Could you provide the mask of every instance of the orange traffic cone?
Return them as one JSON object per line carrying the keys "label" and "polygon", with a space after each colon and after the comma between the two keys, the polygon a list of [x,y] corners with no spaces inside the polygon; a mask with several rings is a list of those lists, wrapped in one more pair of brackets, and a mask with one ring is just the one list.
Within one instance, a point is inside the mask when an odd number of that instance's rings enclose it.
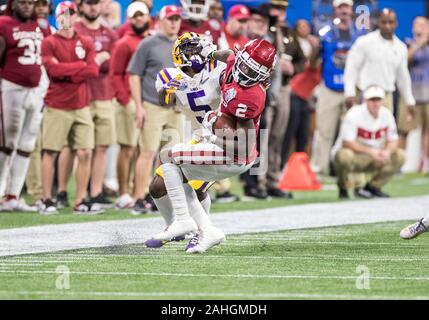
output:
{"label": "orange traffic cone", "polygon": [[278,187],[283,190],[320,190],[321,186],[317,179],[317,178],[313,171],[312,171],[308,162],[308,155],[304,152],[294,152],[291,156],[283,171],[282,176],[279,182]]}

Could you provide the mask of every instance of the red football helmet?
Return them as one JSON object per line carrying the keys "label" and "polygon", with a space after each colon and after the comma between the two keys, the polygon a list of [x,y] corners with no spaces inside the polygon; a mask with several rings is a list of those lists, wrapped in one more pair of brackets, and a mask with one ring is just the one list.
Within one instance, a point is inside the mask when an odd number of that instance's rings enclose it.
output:
{"label": "red football helmet", "polygon": [[277,60],[275,47],[264,39],[256,39],[247,43],[242,50],[239,51],[236,56],[233,68],[233,76],[235,81],[242,86],[251,86],[259,82],[263,82],[269,78]]}

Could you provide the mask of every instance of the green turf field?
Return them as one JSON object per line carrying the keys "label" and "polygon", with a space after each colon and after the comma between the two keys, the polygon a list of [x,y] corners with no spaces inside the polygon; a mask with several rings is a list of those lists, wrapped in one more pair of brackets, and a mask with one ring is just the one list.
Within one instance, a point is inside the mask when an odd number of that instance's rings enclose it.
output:
{"label": "green turf field", "polygon": [[[296,230],[258,234],[227,236],[227,242],[203,255],[188,255],[183,250],[185,243],[174,243],[157,250],[146,249],[142,245],[71,251],[55,253],[0,258],[0,299],[246,299],[429,299],[429,278],[426,271],[429,267],[429,234],[425,234],[414,240],[406,241],[399,239],[398,232],[407,222],[362,225]],[[66,286],[70,289],[57,289]]]}
{"label": "green turf field", "polygon": [[[148,214],[136,217],[126,211],[106,210],[105,214],[97,216],[74,216],[70,208],[61,210],[60,215],[48,216],[43,216],[33,213],[10,213],[0,212],[0,229],[21,227],[38,225],[83,222],[105,220],[112,220],[153,217],[159,214]],[[290,200],[274,199],[268,201],[262,200],[247,202],[242,201],[228,204],[219,204],[213,203],[211,212],[218,212],[242,210],[252,210],[275,207],[313,203],[333,202],[338,200],[338,195],[335,183],[331,178],[324,183],[324,189],[320,191],[316,191],[294,192],[294,199]],[[429,194],[429,177],[416,174],[397,175],[384,189],[394,197],[405,197],[423,195]],[[232,191],[238,195],[242,195],[242,189],[237,179],[232,179]],[[69,190],[72,198],[74,193],[74,187],[71,183]]]}

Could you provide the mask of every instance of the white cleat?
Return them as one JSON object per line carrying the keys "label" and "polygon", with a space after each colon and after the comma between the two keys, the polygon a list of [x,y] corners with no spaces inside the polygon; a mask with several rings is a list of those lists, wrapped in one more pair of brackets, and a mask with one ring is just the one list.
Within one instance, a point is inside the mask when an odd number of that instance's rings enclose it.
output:
{"label": "white cleat", "polygon": [[199,239],[198,244],[186,250],[187,253],[203,253],[208,250],[208,249],[225,241],[225,234],[219,229],[213,226],[211,226],[201,231]]}
{"label": "white cleat", "polygon": [[406,227],[407,228],[402,229],[400,233],[400,237],[403,239],[411,239],[416,237],[420,234],[429,231],[429,226],[427,226],[423,223],[423,219],[422,219],[417,222],[413,224]]}
{"label": "white cleat", "polygon": [[115,205],[115,209],[119,210],[124,209],[131,209],[133,208],[135,204],[135,200],[128,194],[123,194],[116,200]]}
{"label": "white cleat", "polygon": [[13,212],[37,212],[37,207],[27,205],[24,199],[18,199],[14,199],[4,200],[2,204],[1,209],[2,211]]}
{"label": "white cleat", "polygon": [[182,236],[188,234],[188,233],[198,229],[196,224],[192,218],[187,218],[189,219],[181,220],[176,220],[162,232],[159,233],[154,236],[153,239],[162,240],[168,240],[168,241],[176,237]]}

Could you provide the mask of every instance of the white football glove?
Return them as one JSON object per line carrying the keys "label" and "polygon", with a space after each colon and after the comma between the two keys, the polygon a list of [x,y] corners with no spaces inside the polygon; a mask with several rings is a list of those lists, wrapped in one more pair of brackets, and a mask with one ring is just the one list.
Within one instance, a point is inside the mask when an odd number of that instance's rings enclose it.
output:
{"label": "white football glove", "polygon": [[198,141],[200,143],[215,143],[215,142],[217,138],[211,131],[206,128],[203,127],[203,128],[198,129],[193,132],[192,140]]}
{"label": "white football glove", "polygon": [[217,50],[217,46],[208,40],[203,38],[200,41],[199,45],[201,48],[200,54],[203,58],[208,59],[213,59],[213,55],[216,51]]}
{"label": "white football glove", "polygon": [[[217,115],[215,111],[214,112],[213,110],[206,113],[202,122],[202,126],[208,130],[212,133],[213,133],[213,125],[216,121],[217,120]],[[209,121],[209,116],[212,114],[215,114],[216,116],[212,117]]]}

